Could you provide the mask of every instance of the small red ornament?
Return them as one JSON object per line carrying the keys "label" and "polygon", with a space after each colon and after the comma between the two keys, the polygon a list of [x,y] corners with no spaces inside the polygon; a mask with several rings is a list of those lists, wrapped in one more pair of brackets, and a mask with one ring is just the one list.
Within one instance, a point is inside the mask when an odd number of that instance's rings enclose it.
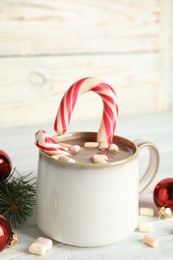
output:
{"label": "small red ornament", "polygon": [[11,227],[9,223],[6,218],[1,215],[0,216],[0,251],[2,251],[6,246],[7,248],[7,246],[11,240],[12,232]]}
{"label": "small red ornament", "polygon": [[173,178],[168,178],[161,180],[156,186],[154,190],[153,197],[155,203],[157,207],[169,207],[173,212]]}
{"label": "small red ornament", "polygon": [[10,158],[4,151],[0,150],[0,181],[5,180],[10,174],[12,167],[12,163]]}

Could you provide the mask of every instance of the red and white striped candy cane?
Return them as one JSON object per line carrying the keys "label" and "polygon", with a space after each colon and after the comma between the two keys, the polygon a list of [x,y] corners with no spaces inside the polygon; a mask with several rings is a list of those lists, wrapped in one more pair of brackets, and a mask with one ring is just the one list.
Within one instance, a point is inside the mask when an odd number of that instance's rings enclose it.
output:
{"label": "red and white striped candy cane", "polygon": [[67,154],[69,153],[61,146],[51,137],[47,134],[45,130],[39,130],[35,135],[35,143],[38,148],[44,151],[48,154],[53,155],[58,153]]}
{"label": "red and white striped candy cane", "polygon": [[116,94],[112,87],[98,79],[94,77],[88,77],[79,80],[72,85],[67,91],[62,99],[55,119],[54,128],[56,132],[60,135],[66,132],[67,128],[69,124],[72,113],[78,97],[82,94],[87,92],[92,91],[98,94],[102,98],[103,104],[103,114],[101,123],[96,137],[96,141],[100,142],[104,142],[111,143],[113,137],[117,122],[118,112],[118,102]]}

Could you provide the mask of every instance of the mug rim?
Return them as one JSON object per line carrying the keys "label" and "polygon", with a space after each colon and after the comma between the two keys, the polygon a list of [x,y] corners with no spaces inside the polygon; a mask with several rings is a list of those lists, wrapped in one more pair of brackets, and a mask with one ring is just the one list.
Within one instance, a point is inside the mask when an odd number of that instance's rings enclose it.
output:
{"label": "mug rim", "polygon": [[[113,139],[120,140],[117,142],[116,140],[116,143],[120,143],[127,146],[133,150],[134,152],[133,154],[121,160],[116,161],[103,164],[99,163],[88,163],[74,162],[76,163],[67,162],[55,159],[45,152],[41,150],[39,150],[39,154],[44,157],[53,162],[54,163],[66,166],[82,168],[107,168],[113,166],[123,164],[132,161],[137,155],[137,151],[138,149],[136,144],[132,141],[124,137],[118,135],[115,135],[114,134]],[[93,138],[95,137],[97,133],[95,132],[90,132],[86,131],[88,132],[68,132],[62,135],[56,135],[52,136],[56,141],[60,141],[63,142],[68,139],[79,138],[85,137],[86,138]],[[121,143],[120,141],[121,139]]]}

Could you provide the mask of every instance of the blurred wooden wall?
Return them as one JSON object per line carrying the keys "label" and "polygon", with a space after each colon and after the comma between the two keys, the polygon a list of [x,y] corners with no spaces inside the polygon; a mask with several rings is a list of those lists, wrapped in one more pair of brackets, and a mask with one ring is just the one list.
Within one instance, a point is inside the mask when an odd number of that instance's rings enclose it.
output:
{"label": "blurred wooden wall", "polygon": [[[75,81],[85,76],[98,76],[115,88],[120,101],[120,116],[168,111],[170,107],[170,43],[170,0],[91,0],[2,0],[0,4],[0,127],[6,127],[36,124],[53,124],[56,112],[64,91]],[[90,93],[80,96],[73,115],[73,120],[91,119],[101,117],[102,104],[98,96]]]}

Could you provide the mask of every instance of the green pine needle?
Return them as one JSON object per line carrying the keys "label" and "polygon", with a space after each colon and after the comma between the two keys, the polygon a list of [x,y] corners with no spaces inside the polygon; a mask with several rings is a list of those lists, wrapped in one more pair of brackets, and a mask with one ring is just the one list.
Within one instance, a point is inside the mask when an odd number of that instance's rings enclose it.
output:
{"label": "green pine needle", "polygon": [[[33,178],[29,179],[29,178],[32,173],[30,173],[24,176],[22,176],[14,169],[13,173],[6,179],[2,181],[0,181],[0,214],[7,218],[11,225],[21,224],[26,222],[27,218],[33,215],[35,207],[36,201],[36,178]],[[18,178],[13,176],[14,171],[16,171],[19,176]]]}

